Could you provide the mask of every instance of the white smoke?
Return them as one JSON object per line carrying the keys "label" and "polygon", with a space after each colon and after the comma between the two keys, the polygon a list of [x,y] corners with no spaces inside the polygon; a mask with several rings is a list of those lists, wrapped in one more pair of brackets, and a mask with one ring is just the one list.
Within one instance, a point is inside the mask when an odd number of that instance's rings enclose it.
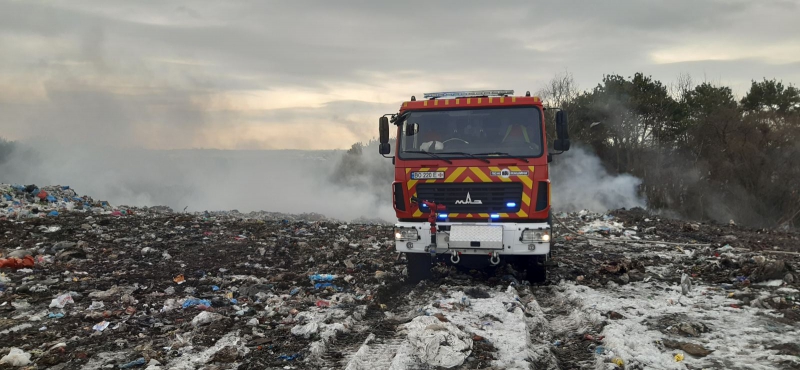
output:
{"label": "white smoke", "polygon": [[646,207],[646,201],[639,193],[638,188],[643,180],[627,174],[612,175],[604,168],[600,159],[595,155],[580,147],[574,147],[569,151],[559,155],[555,155],[550,167],[551,173],[551,185],[553,208],[557,211],[563,211],[567,212],[585,209],[597,212],[604,212],[609,210],[621,208]]}

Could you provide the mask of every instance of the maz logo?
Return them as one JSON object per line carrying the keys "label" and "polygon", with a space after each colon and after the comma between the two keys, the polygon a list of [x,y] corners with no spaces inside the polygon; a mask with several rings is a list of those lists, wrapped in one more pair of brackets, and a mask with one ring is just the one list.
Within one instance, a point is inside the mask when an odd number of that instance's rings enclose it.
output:
{"label": "maz logo", "polygon": [[469,192],[468,192],[465,200],[459,200],[455,201],[455,203],[456,205],[465,204],[482,205],[482,201],[480,200],[472,200]]}

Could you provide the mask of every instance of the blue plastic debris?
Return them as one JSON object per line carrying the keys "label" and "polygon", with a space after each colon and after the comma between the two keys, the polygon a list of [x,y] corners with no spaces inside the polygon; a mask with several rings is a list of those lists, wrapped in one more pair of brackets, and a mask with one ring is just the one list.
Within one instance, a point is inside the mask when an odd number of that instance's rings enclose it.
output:
{"label": "blue plastic debris", "polygon": [[230,301],[230,303],[235,305],[238,304],[238,300],[234,298],[231,298]]}
{"label": "blue plastic debris", "polygon": [[46,198],[46,199],[48,202],[53,203],[57,201],[57,200],[58,199],[51,195],[48,195]]}
{"label": "blue plastic debris", "polygon": [[6,201],[12,201],[13,197],[9,194],[5,194],[3,195]]}
{"label": "blue plastic debris", "polygon": [[121,365],[120,364],[120,368],[125,369],[142,366],[145,364],[145,360],[142,356],[142,358],[137,359],[128,363]]}
{"label": "blue plastic debris", "polygon": [[336,277],[336,275],[328,274],[316,274],[309,276],[309,277],[311,281],[329,282],[333,281]]}
{"label": "blue plastic debris", "polygon": [[278,357],[280,359],[286,361],[291,361],[296,359],[300,357],[300,354],[295,354],[293,355],[282,355]]}
{"label": "blue plastic debris", "polygon": [[294,296],[295,295],[299,293],[300,292],[300,288],[296,287],[294,288],[290,291],[290,295]]}
{"label": "blue plastic debris", "polygon": [[59,212],[58,212],[54,210],[54,211],[49,212],[48,215],[49,216],[58,216],[59,214]]}
{"label": "blue plastic debris", "polygon": [[217,291],[221,289],[218,286],[214,285],[210,288],[212,288],[212,291]]}
{"label": "blue plastic debris", "polygon": [[62,313],[49,313],[48,316],[48,318],[55,318],[53,319],[63,318],[64,316],[64,314]]}
{"label": "blue plastic debris", "polygon": [[209,307],[211,306],[211,302],[210,300],[200,299],[187,299],[182,305],[183,308],[186,308],[199,305],[204,305]]}
{"label": "blue plastic debris", "polygon": [[62,186],[61,189],[64,190],[69,190],[70,188],[70,186]]}
{"label": "blue plastic debris", "polygon": [[553,346],[558,347],[562,345],[562,342],[560,340],[556,340],[553,342]]}
{"label": "blue plastic debris", "polygon": [[595,353],[598,354],[602,354],[606,351],[605,350],[604,346],[600,345],[602,346],[597,346],[595,349]]}
{"label": "blue plastic debris", "polygon": [[325,283],[315,283],[314,287],[316,288],[314,289],[322,289],[326,288],[331,287],[338,291],[342,291],[344,289],[331,283],[326,283],[328,282]]}

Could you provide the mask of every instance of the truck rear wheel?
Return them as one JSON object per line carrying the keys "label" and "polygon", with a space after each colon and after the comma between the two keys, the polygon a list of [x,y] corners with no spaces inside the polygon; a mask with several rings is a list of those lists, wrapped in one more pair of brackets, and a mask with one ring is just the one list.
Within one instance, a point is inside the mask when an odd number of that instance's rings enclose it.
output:
{"label": "truck rear wheel", "polygon": [[407,281],[412,284],[415,284],[423,280],[429,279],[432,277],[431,264],[431,258],[430,254],[424,253],[406,253],[408,278]]}

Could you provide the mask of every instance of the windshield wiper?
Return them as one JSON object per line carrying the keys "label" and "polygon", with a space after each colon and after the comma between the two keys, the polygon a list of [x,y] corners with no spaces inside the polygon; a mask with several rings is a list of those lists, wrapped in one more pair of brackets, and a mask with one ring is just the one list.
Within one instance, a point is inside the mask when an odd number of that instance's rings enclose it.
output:
{"label": "windshield wiper", "polygon": [[403,153],[420,154],[426,154],[431,156],[435,158],[446,162],[450,164],[453,162],[449,160],[441,157],[438,155],[434,153],[425,151],[403,151]]}
{"label": "windshield wiper", "polygon": [[508,153],[502,152],[490,152],[488,153],[475,153],[475,155],[499,155],[511,157],[522,161],[527,163],[529,162],[526,158],[519,156],[512,155]]}
{"label": "windshield wiper", "polygon": [[462,155],[475,159],[483,161],[486,163],[491,163],[490,161],[484,158],[481,158],[469,153],[463,152],[439,152],[438,154],[458,155]]}

